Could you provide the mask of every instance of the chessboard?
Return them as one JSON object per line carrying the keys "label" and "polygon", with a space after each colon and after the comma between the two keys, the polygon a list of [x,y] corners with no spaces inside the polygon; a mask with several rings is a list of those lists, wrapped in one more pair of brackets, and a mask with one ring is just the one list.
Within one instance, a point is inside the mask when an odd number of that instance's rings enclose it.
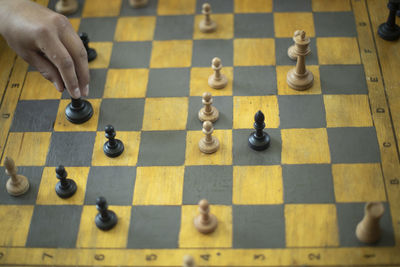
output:
{"label": "chessboard", "polygon": [[[0,265],[37,266],[181,266],[184,255],[191,255],[198,266],[389,266],[400,265],[400,211],[399,158],[395,130],[399,128],[399,107],[392,96],[399,70],[388,63],[393,58],[399,58],[399,42],[388,44],[378,38],[375,28],[387,18],[386,0],[209,0],[218,29],[213,33],[201,33],[198,26],[203,16],[201,11],[204,0],[149,0],[148,7],[133,9],[127,0],[79,0],[79,10],[68,18],[76,31],[88,33],[91,47],[97,50],[97,58],[89,63],[91,79],[89,100],[94,110],[94,116],[84,124],[71,124],[63,113],[70,100],[66,92],[61,94],[33,68],[17,57],[1,39],[0,105]],[[309,90],[297,91],[289,88],[286,81],[287,72],[297,64],[286,55],[295,30],[304,30],[311,39],[311,53],[306,58],[306,66],[314,75],[314,84]],[[220,115],[213,134],[221,142],[217,153],[209,155],[199,152],[198,143],[203,136],[202,125],[197,116],[204,92],[210,92]],[[380,221],[382,235],[378,242],[371,245],[361,243],[355,236],[355,228],[364,215],[364,207],[367,202],[382,202],[386,211]],[[6,156],[13,158],[20,174],[29,178],[30,190],[21,197],[11,197],[4,188],[9,176],[5,174],[4,161]],[[271,137],[270,147],[263,151],[255,151],[248,147],[248,137],[253,130],[254,116],[259,109],[265,114],[266,131]],[[218,227],[212,234],[204,235],[196,230],[193,221],[198,212],[198,201],[204,198],[209,201],[211,213],[218,218]],[[118,224],[109,231],[101,231],[95,226],[96,199],[103,195],[118,218]],[[78,189],[70,199],[60,199],[55,192],[56,179],[55,170],[58,165],[64,165],[69,177],[75,180]],[[105,125],[115,126],[117,138],[124,142],[125,150],[118,158],[108,158],[103,152]],[[211,59],[220,57],[229,84],[222,90],[209,88],[207,81],[212,72]],[[36,0],[54,10],[56,0]]]}

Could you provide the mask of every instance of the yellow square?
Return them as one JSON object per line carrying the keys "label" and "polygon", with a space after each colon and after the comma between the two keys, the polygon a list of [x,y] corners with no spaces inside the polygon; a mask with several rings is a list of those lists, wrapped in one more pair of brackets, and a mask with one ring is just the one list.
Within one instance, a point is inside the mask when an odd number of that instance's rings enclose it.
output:
{"label": "yellow square", "polygon": [[156,21],[156,17],[152,16],[143,16],[141,17],[122,17],[118,19],[116,29],[114,40],[119,42],[124,41],[149,41],[153,39],[154,32]]}
{"label": "yellow square", "polygon": [[195,17],[194,28],[193,39],[229,39],[233,38],[234,34],[233,33],[233,23],[234,19],[232,14],[211,14],[211,19],[215,21],[217,25],[217,30],[211,33],[204,33],[200,31],[199,24],[204,18],[204,15],[196,15]]}
{"label": "yellow square", "polygon": [[274,12],[274,19],[275,37],[284,37],[288,38],[293,37],[295,30],[305,30],[307,37],[314,37],[315,33],[313,15],[311,12],[290,12],[284,13],[278,12]]}
{"label": "yellow square", "polygon": [[233,129],[253,129],[254,119],[255,114],[260,110],[264,113],[265,119],[266,128],[278,128],[280,124],[279,112],[278,101],[277,96],[235,96],[233,99]]}
{"label": "yellow square", "polygon": [[376,163],[372,163],[368,164],[336,164],[332,165],[332,171],[334,186],[335,196],[336,202],[368,202],[372,201],[377,202],[386,202],[385,187],[380,164]]}
{"label": "yellow square", "polygon": [[330,37],[328,38],[317,38],[317,42],[318,58],[320,65],[329,64],[361,64],[361,62],[357,40],[356,38],[352,37]]}
{"label": "yellow square", "polygon": [[200,152],[198,144],[201,138],[205,136],[201,131],[188,131],[186,139],[186,152],[185,165],[232,165],[232,134],[231,130],[214,130],[213,135],[214,137],[218,138],[220,145],[219,149],[215,153],[211,154],[207,154]]}
{"label": "yellow square", "polygon": [[74,180],[77,185],[77,190],[73,196],[69,198],[65,199],[60,198],[55,191],[56,184],[60,181],[56,178],[55,167],[46,167],[43,171],[42,177],[36,202],[36,204],[41,205],[82,205],[84,202],[86,186],[89,171],[89,167],[65,167],[68,174],[67,178]]}
{"label": "yellow square", "polygon": [[302,91],[295,90],[289,87],[287,83],[287,75],[288,71],[295,67],[295,65],[291,66],[277,66],[276,65],[278,94],[281,95],[300,95],[317,94],[321,94],[321,88],[319,66],[310,65],[306,66],[307,69],[313,73],[314,78],[314,82],[312,87],[306,90]]}
{"label": "yellow square", "polygon": [[371,113],[369,104],[368,95],[324,95],[324,100],[326,115],[327,127],[366,127],[373,126]]}
{"label": "yellow square", "polygon": [[336,212],[336,208],[334,204],[287,204],[284,211],[286,222],[285,224],[286,228],[286,247],[328,247],[339,246],[339,239]]}
{"label": "yellow square", "polygon": [[98,0],[86,0],[83,8],[82,17],[108,17],[117,16],[119,15],[121,6],[122,0],[114,0],[110,1]]}
{"label": "yellow square", "polygon": [[103,149],[103,145],[108,140],[105,136],[104,131],[99,131],[96,135],[92,158],[92,166],[135,166],[137,162],[138,155],[140,142],[140,132],[126,131],[117,131],[117,135],[116,138],[122,141],[124,145],[124,149],[123,153],[119,156],[115,158],[111,158],[105,155]]}
{"label": "yellow square", "polygon": [[135,188],[133,199],[133,205],[182,205],[182,199],[184,175],[184,166],[162,167],[158,166],[156,167],[138,167],[136,175]]}
{"label": "yellow square", "polygon": [[[211,88],[208,84],[208,80],[209,76],[213,74],[212,68],[191,68],[190,87],[190,96],[202,96],[204,92],[210,92],[214,96],[232,96],[233,67],[222,67],[221,73],[225,75],[228,79],[228,83],[226,87],[222,89],[215,89]],[[210,64],[211,66],[211,61]]]}
{"label": "yellow square", "polygon": [[230,206],[214,205],[210,204],[210,212],[216,216],[218,220],[218,225],[215,231],[209,234],[202,234],[194,227],[194,219],[198,214],[198,205],[188,205],[182,206],[181,228],[179,236],[179,248],[219,248],[223,247],[228,248],[232,248],[232,209]]}
{"label": "yellow square", "polygon": [[51,138],[51,132],[11,132],[10,131],[2,161],[2,165],[4,164],[4,160],[5,156],[11,157],[14,161],[17,166],[40,166],[45,165],[46,160],[50,142]]}
{"label": "yellow square", "polygon": [[237,13],[251,13],[272,12],[272,7],[273,5],[272,0],[234,0],[234,12]]}
{"label": "yellow square", "polygon": [[10,247],[19,246],[24,247],[25,245],[29,230],[31,220],[33,212],[34,206],[16,205],[2,205],[0,208],[0,246],[5,247]]}
{"label": "yellow square", "polygon": [[350,0],[312,0],[312,10],[315,12],[330,12],[347,11],[351,11],[351,9]]}
{"label": "yellow square", "polygon": [[283,204],[283,191],[282,170],[281,166],[278,165],[274,166],[234,166],[233,173],[233,204],[242,205],[278,204]]}
{"label": "yellow square", "polygon": [[189,14],[193,14],[195,13],[196,1],[194,0],[159,0],[158,3],[158,7],[157,11],[158,15],[176,15]]}
{"label": "yellow square", "polygon": [[115,212],[118,218],[118,222],[113,229],[107,231],[103,231],[97,228],[95,222],[94,224],[95,217],[98,213],[96,206],[84,206],[81,217],[80,227],[77,239],[77,248],[126,248],[129,228],[131,213],[131,206],[109,206],[109,209]]}
{"label": "yellow square", "polygon": [[97,55],[96,59],[90,62],[89,63],[89,68],[91,69],[108,68],[110,61],[113,44],[112,42],[90,42],[89,47],[90,47],[96,50],[97,54]]}
{"label": "yellow square", "polygon": [[234,66],[243,66],[266,65],[275,65],[275,42],[273,38],[257,39],[234,39]]}
{"label": "yellow square", "polygon": [[162,130],[185,130],[187,121],[188,99],[187,97],[169,97],[167,98],[146,98],[145,103],[143,125],[143,131]]}
{"label": "yellow square", "polygon": [[67,119],[65,114],[65,110],[68,104],[72,101],[68,99],[61,99],[60,102],[55,123],[54,128],[55,131],[96,131],[98,122],[101,99],[87,99],[91,104],[93,108],[93,114],[91,118],[87,122],[80,124],[76,124],[72,123]]}
{"label": "yellow square", "polygon": [[328,142],[327,132],[325,128],[317,128],[315,129],[282,129],[281,133],[282,143],[282,164],[316,164],[331,163],[330,152]]}
{"label": "yellow square", "polygon": [[190,67],[192,58],[192,48],[193,40],[173,40],[171,41],[153,41],[153,46],[150,65],[151,68],[162,68],[185,67]]}
{"label": "yellow square", "polygon": [[148,82],[148,77],[149,73],[148,69],[109,69],[107,75],[104,93],[103,98],[144,98],[146,95],[147,86]]}
{"label": "yellow square", "polygon": [[22,100],[35,100],[56,99],[61,99],[61,93],[57,91],[55,85],[50,82],[43,77],[38,71],[34,71],[32,72],[28,72],[26,78],[22,91],[20,98]]}
{"label": "yellow square", "polygon": [[81,20],[80,18],[69,18],[69,20],[72,26],[76,33],[77,32],[78,32]]}

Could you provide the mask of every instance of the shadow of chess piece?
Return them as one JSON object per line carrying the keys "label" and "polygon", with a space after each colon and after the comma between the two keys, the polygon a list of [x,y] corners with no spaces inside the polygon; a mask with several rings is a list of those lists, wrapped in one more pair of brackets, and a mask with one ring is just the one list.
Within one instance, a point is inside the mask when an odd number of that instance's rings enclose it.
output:
{"label": "shadow of chess piece", "polygon": [[214,73],[209,77],[208,82],[209,86],[214,89],[222,89],[227,85],[228,81],[227,77],[223,74],[221,73],[222,65],[220,58],[216,57],[212,59],[212,67],[214,71]]}
{"label": "shadow of chess piece", "polygon": [[69,15],[75,13],[78,9],[79,5],[77,0],[61,0],[57,2],[55,6],[55,11],[61,14],[65,15]]}
{"label": "shadow of chess piece", "polygon": [[67,173],[64,167],[65,166],[59,165],[56,169],[56,176],[59,181],[56,185],[55,190],[57,194],[60,198],[68,198],[74,195],[77,190],[77,186],[74,180],[70,179],[67,178]]}
{"label": "shadow of chess piece", "polygon": [[209,121],[205,121],[203,124],[203,128],[202,130],[205,135],[199,142],[199,147],[200,151],[204,153],[209,154],[216,152],[219,148],[220,144],[219,145],[219,141],[216,137],[212,136],[212,134],[214,130],[212,123]]}
{"label": "shadow of chess piece", "polygon": [[194,224],[196,228],[200,233],[207,234],[214,232],[217,227],[218,223],[216,216],[210,213],[209,203],[206,199],[202,199],[199,203],[199,215],[195,217],[194,222]]}
{"label": "shadow of chess piece", "polygon": [[96,201],[96,207],[99,213],[96,215],[95,219],[95,223],[98,228],[104,231],[110,230],[111,229],[117,224],[118,220],[117,216],[116,215],[114,211],[108,210],[108,206],[105,198],[103,197],[98,197]]}
{"label": "shadow of chess piece", "polygon": [[264,114],[260,111],[259,111],[255,114],[254,121],[255,119],[254,127],[256,131],[250,134],[248,141],[249,147],[255,150],[260,151],[264,150],[268,148],[270,144],[270,137],[267,133],[263,131],[265,127],[265,119]]}
{"label": "shadow of chess piece", "polygon": [[67,119],[72,123],[77,124],[81,124],[87,121],[92,117],[93,113],[93,108],[90,102],[87,101],[80,98],[76,99],[75,98],[71,98],[71,103],[68,104],[65,110],[65,114]]}
{"label": "shadow of chess piece", "polygon": [[[293,40],[295,43],[288,48],[288,57],[293,60],[297,60],[297,58],[299,54],[299,48],[297,44],[296,45],[296,40],[297,36],[301,34],[301,32],[302,31],[298,30],[294,32]],[[308,45],[305,54],[305,56],[309,55],[311,52],[311,50]]]}
{"label": "shadow of chess piece", "polygon": [[79,36],[82,41],[83,44],[87,53],[88,58],[88,62],[90,62],[94,60],[97,56],[97,53],[95,49],[89,47],[89,38],[87,34],[88,33],[83,32],[78,34],[80,35]]}
{"label": "shadow of chess piece", "polygon": [[113,158],[118,156],[122,154],[124,150],[124,146],[121,140],[117,139],[115,139],[116,133],[114,127],[108,124],[105,128],[105,135],[108,140],[104,145],[103,148],[104,153],[109,157]]}
{"label": "shadow of chess piece", "polygon": [[365,205],[364,216],[361,222],[357,225],[356,230],[356,235],[359,241],[369,244],[377,242],[381,236],[381,231],[379,223],[380,218],[384,215],[384,207],[382,203],[378,202],[370,202]]}
{"label": "shadow of chess piece", "polygon": [[213,106],[212,105],[213,101],[211,93],[207,92],[205,92],[202,97],[202,103],[204,106],[198,113],[198,117],[200,121],[205,122],[203,121],[208,121],[215,122],[219,117],[219,113],[218,109]]}
{"label": "shadow of chess piece", "polygon": [[400,4],[391,0],[390,0],[388,4],[389,14],[388,18],[386,22],[381,24],[378,28],[378,35],[383,39],[389,41],[393,41],[397,40],[400,36],[400,28],[396,23],[396,12],[398,12],[400,5]]}
{"label": "shadow of chess piece", "polygon": [[204,15],[204,19],[200,21],[199,26],[200,31],[204,33],[210,33],[216,31],[217,26],[216,22],[212,20],[210,15],[211,13],[211,7],[209,3],[204,3],[202,7],[202,14]]}
{"label": "shadow of chess piece", "polygon": [[148,0],[129,0],[129,3],[131,7],[136,8],[141,8],[145,7],[148,3]]}
{"label": "shadow of chess piece", "polygon": [[24,194],[28,191],[30,186],[27,177],[17,174],[18,169],[15,165],[14,160],[11,158],[6,156],[4,162],[5,170],[6,168],[5,173],[10,177],[6,183],[6,187],[7,193],[11,195],[12,196],[19,196]]}

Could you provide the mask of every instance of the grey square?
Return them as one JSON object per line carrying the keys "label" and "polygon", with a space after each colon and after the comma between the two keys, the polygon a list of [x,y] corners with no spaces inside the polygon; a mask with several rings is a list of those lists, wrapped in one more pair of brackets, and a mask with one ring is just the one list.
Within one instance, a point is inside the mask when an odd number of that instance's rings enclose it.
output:
{"label": "grey square", "polygon": [[327,130],[332,163],[373,163],[380,162],[380,152],[375,128],[370,127],[349,128],[328,128]]}
{"label": "grey square", "polygon": [[119,166],[117,167],[113,166],[99,167],[95,167],[91,167],[88,177],[86,189],[85,204],[92,205],[96,205],[96,199],[101,196],[105,197],[109,205],[131,205],[132,201],[136,174],[136,167],[123,167]]}
{"label": "grey square", "polygon": [[10,177],[5,174],[5,168],[0,166],[0,180],[2,185],[4,185],[0,189],[0,204],[21,205],[31,205],[35,204],[41,180],[43,169],[43,167],[18,167],[18,174],[23,175],[28,179],[29,183],[29,187],[28,191],[24,194],[18,197],[14,197],[8,194],[6,190],[6,186],[5,186],[7,182]]}
{"label": "grey square", "polygon": [[194,40],[192,62],[192,66],[195,67],[211,67],[211,62],[214,57],[220,57],[223,66],[233,66],[233,40]]}
{"label": "grey square", "polygon": [[282,170],[284,193],[284,203],[334,203],[335,201],[331,165],[321,164],[316,165],[310,164],[305,165],[283,165]]}
{"label": "grey square", "polygon": [[234,21],[234,34],[235,38],[268,38],[266,37],[273,38],[274,36],[274,28],[273,17],[272,13],[262,13],[258,14],[235,14]]}
{"label": "grey square", "polygon": [[310,12],[312,11],[311,0],[274,0],[273,4],[273,8],[275,12],[308,12],[306,11]]}
{"label": "grey square", "polygon": [[284,205],[256,205],[246,206],[233,206],[233,248],[285,248],[285,230],[284,209]]}
{"label": "grey square", "polygon": [[[337,216],[340,242],[340,246],[347,247],[372,246],[368,244],[365,244],[359,241],[354,233],[357,226],[359,222],[363,219],[364,213],[364,209],[365,203],[336,203],[337,211]],[[383,216],[380,220],[381,234],[382,234],[380,240],[376,243],[371,245],[373,246],[381,247],[382,246],[395,246],[394,234],[391,215],[389,205],[388,203],[383,203],[384,205],[385,211]]]}
{"label": "grey square", "polygon": [[314,21],[316,36],[319,37],[356,37],[357,35],[354,16],[352,12],[315,12],[314,15]]}
{"label": "grey square", "polygon": [[[232,129],[233,115],[233,104],[231,96],[213,96],[213,106],[218,109],[219,113],[219,117],[217,121],[213,123],[214,129]],[[198,118],[198,113],[203,106],[202,101],[202,97],[199,96],[195,97],[189,97],[189,107],[187,125],[187,130],[202,130],[202,122]]]}
{"label": "grey square", "polygon": [[143,131],[141,135],[141,141],[138,159],[138,166],[158,166],[171,165],[175,166],[182,165],[185,159],[186,137],[186,131]]}
{"label": "grey square", "polygon": [[[288,56],[288,48],[294,44],[294,42],[292,38],[277,38],[275,39],[276,49],[276,65],[290,65],[294,67],[296,65],[296,61],[295,60],[291,60]],[[310,46],[311,53],[306,56],[306,65],[318,65],[318,59],[316,43],[316,39],[314,38],[310,38],[310,43],[309,48]]]}
{"label": "grey square", "polygon": [[[92,98],[102,98],[103,96],[106,79],[107,73],[107,69],[89,69],[90,78],[89,89],[89,97]],[[65,90],[62,95],[62,98],[65,99],[70,98],[70,96],[67,90]]]}
{"label": "grey square", "polygon": [[150,69],[148,82],[147,89],[147,97],[178,97],[189,96],[189,92],[190,68],[168,68],[166,69]]}
{"label": "grey square", "polygon": [[234,73],[233,92],[234,96],[255,96],[276,95],[277,91],[276,70],[274,66],[251,66],[247,67],[234,67]]}
{"label": "grey square", "polygon": [[113,44],[113,49],[110,62],[110,68],[148,68],[149,66],[151,52],[152,44],[151,42],[117,42]]}
{"label": "grey square", "polygon": [[362,65],[324,65],[320,67],[320,71],[321,89],[324,94],[367,94],[368,90],[365,73]]}
{"label": "grey square", "polygon": [[[99,42],[114,41],[114,34],[117,22],[117,17],[102,17],[100,18],[82,18],[80,23],[79,32],[83,32],[87,33],[91,42]],[[90,42],[89,45],[90,47]]]}
{"label": "grey square", "polygon": [[207,199],[212,204],[232,204],[233,166],[191,166],[185,168],[185,172],[183,194],[183,204],[197,204],[202,199]]}
{"label": "grey square", "polygon": [[52,131],[56,118],[59,104],[59,100],[44,100],[26,101],[22,100],[18,102],[15,112],[12,125],[10,131],[17,132],[45,132]]}
{"label": "grey square", "polygon": [[202,6],[204,3],[208,3],[211,5],[212,13],[232,13],[233,11],[233,4],[234,6],[233,0],[197,0],[196,9],[196,13],[198,14],[202,14]]}
{"label": "grey square", "polygon": [[322,95],[280,95],[278,97],[280,116],[280,128],[322,128],[326,127],[326,119],[324,106],[323,99]]}
{"label": "grey square", "polygon": [[30,227],[26,243],[26,247],[57,248],[75,248],[79,227],[82,209],[82,206],[68,205],[45,206],[39,205],[40,206],[35,206],[31,221]]}
{"label": "grey square", "polygon": [[248,144],[248,139],[251,133],[256,130],[233,130],[233,161],[234,165],[275,165],[281,163],[281,150],[282,144],[280,131],[276,129],[265,129],[264,131],[268,133],[271,139],[270,147],[263,151],[256,151],[250,148]]}
{"label": "grey square", "polygon": [[131,212],[131,221],[129,229],[127,248],[141,248],[139,249],[148,248],[178,248],[178,242],[181,217],[181,208],[178,206],[133,206]]}
{"label": "grey square", "polygon": [[47,157],[47,166],[57,166],[61,164],[65,166],[90,166],[92,157],[92,153],[96,134],[95,132],[53,132],[51,140],[50,148]]}
{"label": "grey square", "polygon": [[120,16],[141,16],[156,15],[157,13],[157,8],[158,0],[149,0],[147,5],[145,7],[141,8],[132,8],[129,3],[129,0],[123,0],[122,5],[120,12]]}
{"label": "grey square", "polygon": [[[84,3],[84,0],[77,0],[78,2],[78,10],[74,13],[70,15],[69,15],[66,17],[72,18],[77,17],[81,17],[82,12]],[[50,0],[48,6],[48,8],[55,11],[55,6],[58,1],[59,3],[59,0]]]}
{"label": "grey square", "polygon": [[154,37],[155,40],[173,40],[192,39],[193,33],[193,27],[194,19],[193,15],[180,15],[176,16],[158,16],[157,19],[155,32]]}
{"label": "grey square", "polygon": [[128,99],[103,99],[101,104],[99,118],[98,127],[98,131],[104,130],[105,126],[110,124],[113,125],[117,132],[120,131],[136,131],[141,130],[142,126],[144,107],[144,99],[137,99],[130,98]]}

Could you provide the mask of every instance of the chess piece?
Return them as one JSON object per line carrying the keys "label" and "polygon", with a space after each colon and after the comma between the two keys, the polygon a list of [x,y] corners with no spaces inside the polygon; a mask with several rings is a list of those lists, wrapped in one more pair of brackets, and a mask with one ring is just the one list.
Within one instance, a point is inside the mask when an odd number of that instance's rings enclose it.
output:
{"label": "chess piece", "polygon": [[307,53],[309,44],[310,42],[310,38],[306,37],[304,31],[301,31],[300,34],[295,37],[295,41],[297,49],[296,48],[297,56],[297,60],[296,67],[290,70],[287,75],[287,82],[289,86],[293,89],[301,91],[310,88],[313,84],[314,79],[313,75],[310,71],[306,69],[305,61],[305,57]]}
{"label": "chess piece", "polygon": [[183,258],[183,267],[195,267],[195,263],[194,258],[190,255],[185,255]]}
{"label": "chess piece", "polygon": [[384,210],[384,205],[380,202],[368,202],[365,206],[364,212],[364,216],[361,222],[357,225],[356,230],[356,235],[359,240],[364,243],[368,243],[369,244],[377,242],[380,238],[381,234],[379,223],[380,218],[383,216]]}
{"label": "chess piece", "polygon": [[225,87],[227,85],[228,81],[227,77],[223,74],[221,74],[222,64],[220,58],[216,57],[212,59],[212,67],[214,71],[214,73],[209,77],[208,82],[209,86],[212,88],[217,89],[221,89]]}
{"label": "chess piece", "polygon": [[129,0],[129,3],[131,7],[136,8],[140,8],[144,7],[148,4],[148,0]]}
{"label": "chess piece", "polygon": [[[294,44],[288,48],[288,54],[289,58],[293,60],[297,60],[298,52],[299,49],[297,44],[296,43],[295,38],[302,33],[301,32],[300,30],[296,30],[293,37]],[[308,45],[305,54],[306,56],[310,54],[311,52],[311,50]]]}
{"label": "chess piece", "polygon": [[214,232],[217,227],[218,223],[216,216],[210,213],[209,203],[206,199],[202,199],[199,203],[199,215],[195,217],[194,222],[194,224],[196,228],[200,233],[207,234]]}
{"label": "chess piece", "polygon": [[108,124],[105,128],[105,135],[108,140],[104,145],[103,148],[104,153],[109,157],[113,158],[118,156],[122,154],[124,150],[124,146],[121,140],[117,139],[115,139],[116,133],[114,127]]}
{"label": "chess piece", "polygon": [[96,207],[99,213],[96,215],[95,219],[95,223],[98,228],[105,231],[112,229],[117,223],[118,219],[114,211],[108,210],[108,206],[105,198],[103,197],[98,197],[96,201]]}
{"label": "chess piece", "polygon": [[10,176],[6,184],[6,189],[8,193],[9,194],[13,196],[19,196],[24,194],[28,191],[29,187],[29,182],[27,178],[25,176],[17,174],[18,169],[17,168],[12,158],[6,156],[4,162],[5,170],[6,168],[5,173]]}
{"label": "chess piece", "polygon": [[265,127],[264,119],[265,120],[264,114],[260,111],[258,111],[255,115],[254,119],[255,119],[254,127],[256,131],[250,134],[248,141],[249,146],[253,149],[259,151],[260,151],[264,150],[268,148],[270,144],[270,136],[265,132],[263,130]]}
{"label": "chess piece", "polygon": [[219,141],[216,137],[212,136],[213,131],[214,131],[212,123],[210,121],[207,121],[203,122],[203,128],[202,130],[205,135],[199,142],[199,147],[200,151],[204,153],[209,154],[213,153],[217,151],[219,147]]}
{"label": "chess piece", "polygon": [[97,53],[95,49],[89,47],[89,41],[90,41],[88,36],[87,33],[81,32],[83,33],[79,33],[79,36],[82,41],[83,44],[87,53],[88,58],[88,62],[90,62],[94,60],[97,56]]}
{"label": "chess piece", "polygon": [[55,189],[57,194],[60,198],[68,198],[75,194],[77,190],[77,186],[74,180],[70,179],[67,179],[67,173],[63,165],[59,165],[56,169],[56,178],[60,180],[56,185]]}
{"label": "chess piece", "polygon": [[76,99],[75,98],[71,98],[71,103],[68,104],[65,110],[65,114],[67,119],[72,123],[77,124],[81,124],[87,121],[92,117],[93,113],[93,108],[91,104],[87,101],[80,98]]}
{"label": "chess piece", "polygon": [[201,108],[198,114],[198,117],[201,122],[208,121],[214,122],[217,120],[218,120],[219,115],[219,111],[213,106],[212,105],[213,101],[211,93],[207,92],[205,92],[202,97],[202,102],[204,106],[205,107]]}
{"label": "chess piece", "polygon": [[217,26],[216,22],[212,20],[210,16],[211,12],[211,7],[209,3],[204,3],[202,7],[202,14],[204,14],[204,19],[200,21],[199,26],[200,31],[204,33],[210,33],[215,31],[217,27]]}
{"label": "chess piece", "polygon": [[397,1],[389,0],[388,7],[389,11],[389,15],[388,18],[386,22],[381,24],[378,28],[378,35],[383,39],[389,41],[393,41],[397,40],[400,36],[400,28],[396,23],[396,12],[400,9],[400,5]]}
{"label": "chess piece", "polygon": [[64,15],[69,15],[75,13],[78,9],[78,1],[76,0],[60,0],[56,3],[55,8],[56,12],[57,12]]}

